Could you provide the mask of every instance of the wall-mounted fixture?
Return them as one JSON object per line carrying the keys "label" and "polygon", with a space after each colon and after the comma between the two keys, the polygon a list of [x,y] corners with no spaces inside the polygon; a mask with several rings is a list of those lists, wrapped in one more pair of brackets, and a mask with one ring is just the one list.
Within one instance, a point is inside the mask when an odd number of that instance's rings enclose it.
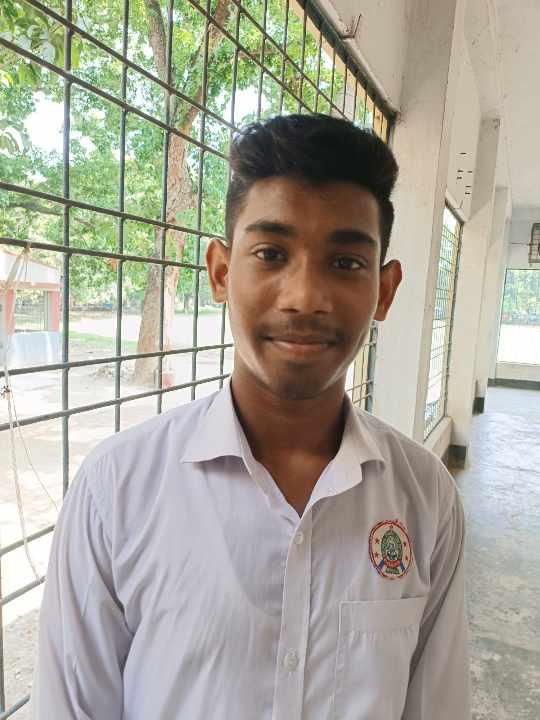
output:
{"label": "wall-mounted fixture", "polygon": [[529,264],[540,264],[540,223],[533,223],[531,230],[531,237],[529,245]]}
{"label": "wall-mounted fixture", "polygon": [[357,17],[356,22],[352,20],[350,25],[345,26],[345,31],[343,34],[339,34],[340,40],[352,40],[356,38],[357,33],[358,29],[362,16],[361,12]]}

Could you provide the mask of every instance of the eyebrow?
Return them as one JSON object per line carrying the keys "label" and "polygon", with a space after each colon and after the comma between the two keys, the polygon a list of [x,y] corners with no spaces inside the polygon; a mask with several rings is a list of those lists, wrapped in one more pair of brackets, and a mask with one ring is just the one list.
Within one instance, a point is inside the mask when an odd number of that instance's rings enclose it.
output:
{"label": "eyebrow", "polygon": [[[328,240],[332,243],[345,246],[356,244],[362,244],[377,248],[378,244],[376,240],[369,234],[359,230],[351,228],[343,228],[334,231],[328,236]],[[295,226],[277,221],[261,219],[250,224],[243,230],[247,233],[254,232],[260,232],[292,238],[297,237],[299,233]]]}

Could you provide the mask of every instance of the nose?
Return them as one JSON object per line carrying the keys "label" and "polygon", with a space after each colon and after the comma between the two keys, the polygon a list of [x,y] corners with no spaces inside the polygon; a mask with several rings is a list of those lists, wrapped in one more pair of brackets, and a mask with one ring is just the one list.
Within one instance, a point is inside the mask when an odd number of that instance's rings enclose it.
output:
{"label": "nose", "polygon": [[294,312],[307,315],[312,314],[326,314],[332,311],[332,304],[328,279],[323,277],[316,267],[315,263],[304,260],[291,264],[282,279],[279,298],[279,309],[285,312]]}

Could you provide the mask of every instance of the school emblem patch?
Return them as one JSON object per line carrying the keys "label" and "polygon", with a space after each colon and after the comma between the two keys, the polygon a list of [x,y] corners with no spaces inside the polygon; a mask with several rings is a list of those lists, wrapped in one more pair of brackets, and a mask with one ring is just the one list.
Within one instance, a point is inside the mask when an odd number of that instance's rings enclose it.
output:
{"label": "school emblem patch", "polygon": [[376,524],[371,531],[369,539],[369,552],[372,563],[379,574],[388,579],[397,579],[403,577],[409,569],[412,559],[412,548],[409,536],[404,525],[397,520],[391,521],[387,520]]}

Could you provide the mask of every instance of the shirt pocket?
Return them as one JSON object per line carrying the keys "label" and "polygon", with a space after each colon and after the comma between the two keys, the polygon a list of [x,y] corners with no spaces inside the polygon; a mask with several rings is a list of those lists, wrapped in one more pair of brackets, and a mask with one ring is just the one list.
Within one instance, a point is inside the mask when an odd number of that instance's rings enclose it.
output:
{"label": "shirt pocket", "polygon": [[418,597],[395,600],[367,601],[341,601],[339,608],[339,629],[335,671],[332,720],[400,720],[404,708],[409,678],[410,661],[417,644],[420,624],[427,597]]}

